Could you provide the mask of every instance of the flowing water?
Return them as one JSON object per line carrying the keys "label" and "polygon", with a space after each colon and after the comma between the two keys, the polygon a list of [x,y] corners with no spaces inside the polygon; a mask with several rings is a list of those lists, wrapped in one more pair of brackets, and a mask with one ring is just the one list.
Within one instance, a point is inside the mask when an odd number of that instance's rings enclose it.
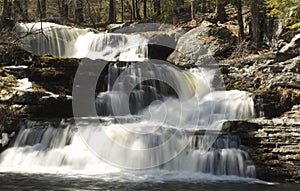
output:
{"label": "flowing water", "polygon": [[[148,39],[139,34],[108,34],[102,33],[96,34],[86,29],[77,29],[49,23],[43,23],[43,34],[34,34],[23,39],[24,47],[38,54],[51,54],[61,57],[75,57],[92,59],[94,64],[99,59],[115,61],[109,64],[104,84],[108,87],[97,93],[94,104],[97,114],[58,121],[36,121],[24,120],[20,125],[21,129],[12,146],[0,155],[0,181],[7,182],[7,185],[0,185],[4,189],[15,189],[22,185],[23,190],[41,189],[70,190],[147,190],[155,188],[157,190],[256,190],[280,190],[285,186],[291,190],[296,190],[297,185],[274,185],[255,179],[255,167],[245,147],[241,143],[240,136],[220,134],[223,122],[227,120],[245,119],[255,117],[254,101],[249,93],[240,91],[215,90],[215,76],[219,73],[213,68],[196,68],[183,71],[167,64],[155,63],[147,58],[147,45]],[[16,28],[22,35],[29,29],[33,34],[40,30],[40,24],[19,24]],[[131,63],[126,61],[136,61]]]}

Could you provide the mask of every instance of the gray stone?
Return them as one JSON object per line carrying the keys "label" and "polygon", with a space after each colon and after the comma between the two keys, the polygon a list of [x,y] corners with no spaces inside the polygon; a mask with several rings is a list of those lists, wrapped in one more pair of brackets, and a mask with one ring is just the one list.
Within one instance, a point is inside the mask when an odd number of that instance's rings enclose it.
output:
{"label": "gray stone", "polygon": [[215,64],[214,57],[226,57],[228,52],[233,48],[235,44],[236,38],[231,31],[224,26],[220,25],[216,25],[206,21],[202,22],[200,26],[190,31],[185,34],[179,39],[178,44],[175,51],[172,53],[168,59],[169,61],[181,66],[188,65],[204,65]]}
{"label": "gray stone", "polygon": [[293,55],[299,55],[300,53],[300,33],[295,36],[294,37],[291,41],[291,42],[286,45],[285,46],[281,48],[279,52],[282,53]]}

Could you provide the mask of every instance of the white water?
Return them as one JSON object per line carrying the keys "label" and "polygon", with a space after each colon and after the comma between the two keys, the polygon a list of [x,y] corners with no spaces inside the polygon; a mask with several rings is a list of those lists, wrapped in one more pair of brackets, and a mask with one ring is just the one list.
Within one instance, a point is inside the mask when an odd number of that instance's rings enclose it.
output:
{"label": "white water", "polygon": [[[223,122],[227,120],[244,119],[255,117],[254,104],[250,94],[246,92],[236,91],[216,91],[211,85],[215,75],[215,70],[200,68],[182,72],[178,70],[169,68],[167,74],[162,72],[165,66],[138,68],[132,69],[128,66],[121,68],[111,63],[108,70],[107,92],[101,92],[96,100],[100,115],[110,117],[101,117],[100,122],[95,118],[78,119],[76,124],[72,121],[63,121],[58,125],[48,122],[42,122],[26,121],[18,135],[13,147],[9,148],[0,155],[0,171],[12,171],[42,173],[101,175],[102,178],[110,180],[118,179],[147,180],[147,177],[155,177],[159,180],[166,179],[181,179],[200,178],[227,179],[233,176],[248,177],[255,177],[255,168],[250,158],[242,145],[238,136],[222,135],[218,137],[216,133],[221,130]],[[28,49],[40,54],[49,53],[63,57],[82,57],[136,61],[147,59],[147,40],[138,35],[110,34],[95,34],[83,29],[74,29],[57,25],[46,24],[44,29],[50,40],[45,43],[40,33],[36,35],[38,40],[25,39],[24,44],[29,43]],[[167,88],[165,84],[157,84],[153,81],[139,86],[132,91],[135,115],[130,115],[123,104],[118,107],[117,117],[113,117],[112,103],[115,98],[120,99],[125,94],[126,88],[130,84],[138,84],[140,78],[146,75],[171,82],[171,86],[180,93],[179,98],[171,97],[163,93]],[[119,72],[127,69],[126,80],[120,80]],[[143,171],[131,171],[138,168]],[[197,134],[201,130],[205,132]]]}
{"label": "white water", "polygon": [[16,24],[15,28],[18,33],[23,36],[22,43],[26,49],[40,55],[49,54],[60,57],[90,58],[93,59],[102,59],[110,61],[114,60],[127,61],[139,61],[147,59],[148,52],[147,39],[146,39],[140,35],[136,34],[129,35],[113,33],[100,33],[96,34],[87,29],[73,28],[57,24],[44,22],[42,25],[40,23]]}

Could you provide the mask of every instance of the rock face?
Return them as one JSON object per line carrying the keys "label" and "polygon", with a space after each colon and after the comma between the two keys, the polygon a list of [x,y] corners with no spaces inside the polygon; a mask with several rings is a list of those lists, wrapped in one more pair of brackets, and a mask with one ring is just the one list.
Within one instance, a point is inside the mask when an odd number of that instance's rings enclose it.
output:
{"label": "rock face", "polygon": [[256,166],[257,178],[269,181],[278,181],[293,180],[300,181],[300,119],[279,118],[270,120],[266,119],[255,119],[247,121],[234,121],[225,123],[230,132],[241,136],[242,144],[246,146],[250,155]]}
{"label": "rock face", "polygon": [[281,48],[279,52],[283,54],[293,55],[295,56],[300,54],[300,33],[298,34],[292,39],[290,43],[286,44],[285,46]]}
{"label": "rock face", "polygon": [[[2,132],[5,126],[5,131],[9,133],[18,130],[18,122],[19,118],[60,118],[73,116],[71,97],[73,79],[80,61],[76,59],[60,59],[49,56],[40,57],[26,51],[18,47],[2,48],[0,66],[0,85],[1,89],[0,98],[0,112],[2,116],[7,116],[0,121],[0,131]],[[13,52],[16,54],[11,54]]]}
{"label": "rock face", "polygon": [[283,61],[278,61],[278,56],[274,53],[268,53],[263,55],[250,56],[241,60],[237,60],[232,63],[221,63],[220,65],[221,69],[227,89],[237,89],[252,92],[256,94],[261,106],[261,110],[264,111],[264,117],[276,117],[280,116],[285,112],[290,110],[293,106],[300,103],[300,56]]}
{"label": "rock face", "polygon": [[151,59],[167,60],[168,56],[173,52],[180,38],[185,32],[184,30],[180,29],[172,29],[171,27],[171,29],[164,31],[146,32],[142,33],[148,40],[149,38],[148,51],[148,57]]}
{"label": "rock face", "polygon": [[255,163],[257,171],[257,177],[264,180],[275,181],[283,181],[287,179],[296,180],[300,180],[300,114],[299,110],[300,96],[300,58],[299,33],[286,45],[278,52],[270,52],[258,55],[251,55],[245,58],[237,59],[231,61],[227,60],[219,64],[227,89],[233,90],[237,89],[247,91],[254,93],[257,105],[258,114],[268,118],[261,118],[253,120],[238,122],[230,122],[224,124],[230,127],[227,133],[236,134],[241,135],[242,144],[249,148],[250,155]]}
{"label": "rock face", "polygon": [[181,66],[192,65],[202,65],[214,63],[213,59],[222,57],[225,58],[229,55],[235,44],[236,38],[231,31],[226,28],[225,26],[211,23],[206,21],[203,21],[200,26],[190,31],[185,34],[179,39],[176,51],[172,53],[168,59],[169,61]]}

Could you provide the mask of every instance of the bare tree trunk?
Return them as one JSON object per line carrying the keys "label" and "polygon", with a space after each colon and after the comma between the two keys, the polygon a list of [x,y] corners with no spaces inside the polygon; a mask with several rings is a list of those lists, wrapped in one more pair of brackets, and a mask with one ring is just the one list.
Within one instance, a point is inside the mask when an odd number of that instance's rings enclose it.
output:
{"label": "bare tree trunk", "polygon": [[160,16],[161,12],[160,0],[153,0],[154,10],[155,17],[156,17]]}
{"label": "bare tree trunk", "polygon": [[143,15],[146,20],[147,17],[147,0],[143,0]]}
{"label": "bare tree trunk", "polygon": [[5,19],[11,18],[12,15],[10,14],[12,13],[11,10],[11,2],[8,2],[8,0],[4,0],[3,3],[3,10],[1,18],[2,23]]}
{"label": "bare tree trunk", "polygon": [[265,12],[264,1],[262,0],[252,0],[251,3],[251,15],[252,35],[254,45],[256,49],[260,48],[262,43],[263,43],[264,31],[265,16]]}
{"label": "bare tree trunk", "polygon": [[29,0],[24,0],[24,4],[23,7],[24,5],[23,10],[23,19],[24,21],[28,21],[29,20],[28,9]]}
{"label": "bare tree trunk", "polygon": [[202,0],[201,5],[201,7],[202,11],[201,9],[202,13],[206,13],[207,12],[206,3],[207,3],[206,0]]}
{"label": "bare tree trunk", "polygon": [[68,1],[66,0],[62,0],[59,6],[61,7],[61,17],[65,18],[64,19],[64,20],[68,20],[69,16],[69,8]]}
{"label": "bare tree trunk", "polygon": [[244,25],[243,21],[242,8],[242,0],[237,0],[237,7],[238,13],[237,17],[239,28],[239,41],[241,42],[244,38],[245,37],[244,32]]}
{"label": "bare tree trunk", "polygon": [[88,0],[86,0],[88,7],[88,11],[89,17],[92,23],[94,28],[96,29],[96,26],[92,15],[90,1]]}
{"label": "bare tree trunk", "polygon": [[207,4],[208,11],[211,12],[212,8],[210,7],[212,7],[212,3],[211,0],[206,0],[208,1]]}
{"label": "bare tree trunk", "polygon": [[121,21],[123,24],[124,20],[124,0],[121,0]]}
{"label": "bare tree trunk", "polygon": [[220,23],[224,23],[227,19],[227,15],[225,10],[226,2],[225,2],[222,0],[216,0],[216,7],[215,16],[216,20],[222,22]]}
{"label": "bare tree trunk", "polygon": [[138,20],[141,20],[141,18],[139,10],[139,1],[137,0],[135,2],[135,4],[136,16]]}
{"label": "bare tree trunk", "polygon": [[191,10],[191,19],[194,20],[194,0],[193,0],[190,2]]}
{"label": "bare tree trunk", "polygon": [[132,0],[132,11],[131,9],[132,17],[131,15],[132,19],[132,20],[136,20],[136,16],[135,5],[135,0]]}
{"label": "bare tree trunk", "polygon": [[83,1],[85,0],[76,0],[75,16],[75,21],[76,23],[80,23],[84,22],[84,3]]}
{"label": "bare tree trunk", "polygon": [[37,3],[37,11],[40,19],[46,18],[46,0],[38,0]]}
{"label": "bare tree trunk", "polygon": [[15,20],[19,20],[22,16],[22,8],[23,10],[21,0],[14,0],[13,3],[14,14],[14,18]]}
{"label": "bare tree trunk", "polygon": [[46,12],[47,8],[46,10],[47,5],[47,1],[45,0],[41,0],[41,14],[42,18],[46,18],[47,17]]}
{"label": "bare tree trunk", "polygon": [[28,21],[28,0],[15,0],[13,1],[14,13],[14,18],[17,20]]}
{"label": "bare tree trunk", "polygon": [[116,22],[115,7],[115,0],[110,0],[109,5],[109,23],[115,23]]}

